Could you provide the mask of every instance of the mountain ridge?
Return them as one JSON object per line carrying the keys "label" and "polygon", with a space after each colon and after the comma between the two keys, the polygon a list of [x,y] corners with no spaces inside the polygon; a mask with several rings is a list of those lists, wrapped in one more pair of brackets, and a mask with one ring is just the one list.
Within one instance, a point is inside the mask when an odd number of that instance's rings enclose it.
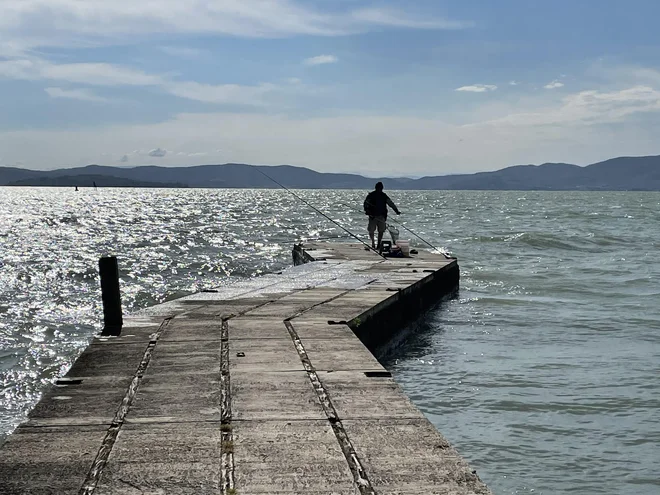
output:
{"label": "mountain ridge", "polygon": [[41,171],[10,167],[0,167],[0,186],[19,185],[75,185],[85,187],[93,176],[99,187],[177,187],[206,188],[279,188],[266,174],[286,187],[304,189],[371,189],[377,180],[382,180],[388,189],[415,190],[580,190],[638,190],[655,191],[660,190],[660,156],[641,156],[637,157],[617,157],[585,166],[563,163],[545,163],[538,165],[516,165],[493,171],[466,174],[432,175],[416,178],[399,177],[378,179],[350,173],[324,173],[303,167],[288,165],[255,165],[232,163],[183,167],[139,166],[127,168],[97,165]]}

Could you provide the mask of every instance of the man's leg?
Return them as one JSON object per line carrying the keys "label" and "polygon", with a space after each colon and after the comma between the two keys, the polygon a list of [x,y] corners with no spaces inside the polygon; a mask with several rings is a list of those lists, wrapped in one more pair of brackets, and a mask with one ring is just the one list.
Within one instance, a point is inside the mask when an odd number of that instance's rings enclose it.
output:
{"label": "man's leg", "polygon": [[368,229],[369,236],[371,241],[372,249],[376,249],[375,239],[374,236],[376,228],[376,223],[375,218],[370,216],[369,218]]}
{"label": "man's leg", "polygon": [[380,252],[382,248],[382,245],[381,245],[384,234],[386,227],[386,223],[385,219],[381,217],[377,217],[376,222],[377,220],[378,235],[378,239],[377,248]]}
{"label": "man's leg", "polygon": [[381,245],[383,236],[383,232],[379,231],[378,234],[378,239],[377,248],[380,253],[381,250]]}

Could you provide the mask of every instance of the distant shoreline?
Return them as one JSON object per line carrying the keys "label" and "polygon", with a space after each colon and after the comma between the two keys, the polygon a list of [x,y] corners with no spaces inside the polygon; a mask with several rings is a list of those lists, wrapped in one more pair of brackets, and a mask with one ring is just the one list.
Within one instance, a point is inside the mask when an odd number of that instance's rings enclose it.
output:
{"label": "distant shoreline", "polygon": [[185,167],[142,166],[127,168],[92,165],[83,167],[45,171],[6,167],[0,167],[0,186],[63,187],[101,187],[168,188],[200,188],[247,189],[254,188],[277,189],[279,184],[296,189],[331,189],[372,190],[376,181],[383,180],[386,190],[422,190],[575,191],[660,191],[660,156],[620,157],[583,167],[564,163],[552,163],[514,166],[491,172],[410,178],[369,178],[357,174],[323,173],[306,168],[286,165],[262,166],[234,163]]}
{"label": "distant shoreline", "polygon": [[[547,189],[410,189],[388,188],[388,191],[405,192],[448,191],[501,192],[591,192],[595,193],[602,192],[660,192],[660,189]],[[83,186],[77,186],[79,191],[93,189],[174,189],[197,190],[207,189],[212,190],[283,190],[278,187],[253,187],[247,186],[225,187],[191,186],[171,186],[159,184],[154,186],[110,185],[98,186],[96,187],[87,185]],[[66,190],[75,189],[76,186],[51,185],[35,184],[7,184],[0,187],[15,188],[27,187],[34,188],[54,188]],[[367,191],[363,188],[338,188],[316,187],[307,187],[303,188],[292,188],[295,190],[306,190]]]}

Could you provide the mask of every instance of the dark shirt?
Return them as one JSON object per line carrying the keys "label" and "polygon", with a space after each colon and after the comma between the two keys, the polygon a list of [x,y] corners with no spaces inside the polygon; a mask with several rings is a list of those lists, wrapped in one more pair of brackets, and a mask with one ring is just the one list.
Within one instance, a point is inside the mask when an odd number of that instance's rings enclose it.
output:
{"label": "dark shirt", "polygon": [[387,208],[388,204],[395,212],[399,212],[396,206],[392,201],[384,192],[375,190],[368,194],[364,202],[364,210],[367,215],[372,216],[380,216],[387,218],[388,209]]}

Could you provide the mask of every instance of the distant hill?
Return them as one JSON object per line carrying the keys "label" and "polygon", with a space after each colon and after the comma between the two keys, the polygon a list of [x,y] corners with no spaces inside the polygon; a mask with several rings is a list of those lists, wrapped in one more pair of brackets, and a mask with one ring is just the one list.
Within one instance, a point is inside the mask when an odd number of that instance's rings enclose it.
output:
{"label": "distant hill", "polygon": [[89,175],[81,174],[79,175],[44,176],[21,179],[5,184],[9,186],[30,186],[81,187],[92,187],[96,184],[99,187],[132,187],[155,188],[182,188],[189,187],[185,183],[169,183],[163,182],[134,180],[106,175]]}
{"label": "distant hill", "polygon": [[[83,186],[95,180],[99,187],[187,187],[220,188],[279,188],[277,184],[262,174],[261,170],[286,187],[305,189],[371,189],[378,179],[368,178],[355,174],[321,173],[305,168],[285,165],[273,166],[259,166],[231,164],[184,167],[168,167],[146,166],[127,168],[92,165],[84,167],[46,171],[38,171],[5,167],[0,167],[0,185],[42,185]],[[620,157],[583,167],[564,163],[547,163],[540,165],[518,165],[491,172],[424,177],[416,179],[404,178],[383,178],[386,189],[423,190],[653,190],[660,190],[660,156],[642,157]]]}
{"label": "distant hill", "polygon": [[647,157],[620,157],[597,163],[584,167],[563,163],[547,163],[540,165],[522,165],[505,168],[498,171],[459,175],[424,177],[415,181],[415,186],[420,189],[507,190],[660,190],[660,156],[651,156]]}

